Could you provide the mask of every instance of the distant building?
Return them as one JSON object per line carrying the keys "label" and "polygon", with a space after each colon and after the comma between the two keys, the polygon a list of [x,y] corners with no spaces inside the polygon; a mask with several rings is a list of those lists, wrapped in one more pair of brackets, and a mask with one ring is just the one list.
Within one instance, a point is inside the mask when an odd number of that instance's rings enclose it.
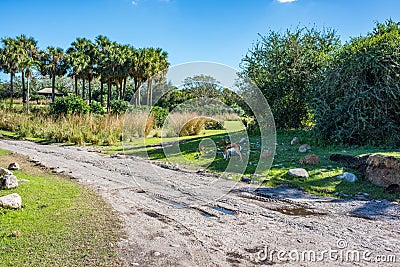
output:
{"label": "distant building", "polygon": [[[43,89],[42,89],[36,92],[37,94],[46,96],[47,97],[51,97],[52,93],[52,88],[45,88]],[[55,95],[58,96],[62,96],[63,94],[59,91],[56,89],[55,90]]]}

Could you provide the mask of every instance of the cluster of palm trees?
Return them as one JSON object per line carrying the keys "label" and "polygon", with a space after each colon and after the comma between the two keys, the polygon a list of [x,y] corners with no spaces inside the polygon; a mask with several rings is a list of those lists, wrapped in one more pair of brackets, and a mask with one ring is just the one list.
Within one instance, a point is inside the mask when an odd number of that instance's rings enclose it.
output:
{"label": "cluster of palm trees", "polygon": [[[77,38],[66,51],[60,48],[50,46],[43,50],[39,50],[37,42],[34,38],[22,35],[15,38],[3,38],[0,50],[0,70],[10,75],[10,84],[11,106],[13,95],[13,82],[17,73],[21,74],[22,82],[23,102],[29,106],[29,80],[32,76],[32,69],[39,71],[42,75],[50,78],[52,83],[52,102],[54,102],[56,77],[67,75],[74,79],[75,94],[87,99],[90,105],[92,101],[92,81],[97,78],[100,82],[100,103],[104,103],[103,95],[107,95],[107,108],[110,109],[110,102],[114,91],[118,99],[125,99],[127,82],[133,82],[135,92],[140,90],[141,85],[147,81],[146,104],[151,106],[153,97],[152,86],[152,78],[159,73],[164,73],[169,66],[167,59],[167,53],[160,48],[141,48],[137,49],[130,45],[123,45],[113,41],[105,36],[100,35],[93,41],[86,38]],[[138,106],[142,103],[140,91],[135,99]],[[78,79],[82,85],[81,91],[78,87]],[[106,85],[107,92],[103,92]],[[86,82],[88,87],[86,92]]]}

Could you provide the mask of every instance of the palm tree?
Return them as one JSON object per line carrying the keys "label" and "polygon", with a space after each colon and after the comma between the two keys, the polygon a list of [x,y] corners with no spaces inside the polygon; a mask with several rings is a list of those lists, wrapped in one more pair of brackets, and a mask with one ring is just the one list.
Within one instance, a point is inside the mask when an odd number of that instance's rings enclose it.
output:
{"label": "palm tree", "polygon": [[4,38],[2,39],[3,47],[1,53],[1,58],[0,63],[2,70],[3,68],[4,73],[10,74],[10,95],[11,99],[10,106],[11,108],[13,105],[13,101],[14,87],[13,83],[15,75],[18,71],[18,67],[20,63],[20,49],[17,43],[16,39],[10,38]]}
{"label": "palm tree", "polygon": [[104,84],[107,83],[108,85],[108,79],[106,71],[104,62],[101,61],[104,60],[106,52],[108,48],[112,43],[107,36],[100,35],[95,38],[95,42],[97,46],[97,72],[100,77],[100,91],[101,89],[100,96],[101,100],[100,101],[103,106],[104,106],[104,96],[103,98],[104,92]]}
{"label": "palm tree", "polygon": [[51,78],[52,84],[52,103],[55,99],[55,82],[56,76],[64,76],[67,72],[68,66],[67,57],[63,50],[64,49],[48,46],[45,51],[40,52],[40,71],[42,75],[47,75]]}
{"label": "palm tree", "polygon": [[167,52],[164,51],[160,48],[147,48],[146,51],[145,73],[147,81],[147,97],[146,101],[147,105],[152,106],[153,98],[152,82],[156,75],[166,71],[169,65],[169,63],[167,60]]}
{"label": "palm tree", "polygon": [[22,36],[17,37],[16,42],[19,47],[20,51],[20,56],[19,69],[21,72],[22,81],[22,85],[23,103],[27,103],[29,101],[29,97],[27,89],[25,85],[25,78],[29,78],[31,74],[31,68],[37,64],[38,58],[38,52],[37,41],[31,37],[28,38],[24,35],[20,35]]}

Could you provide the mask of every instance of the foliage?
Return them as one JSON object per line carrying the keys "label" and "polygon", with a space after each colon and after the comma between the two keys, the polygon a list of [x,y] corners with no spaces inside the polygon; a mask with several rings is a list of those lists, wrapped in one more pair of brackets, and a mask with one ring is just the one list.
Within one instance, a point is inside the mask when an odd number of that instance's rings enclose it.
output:
{"label": "foliage", "polygon": [[180,130],[179,135],[180,136],[187,136],[198,135],[203,131],[205,130],[205,126],[207,119],[208,118],[202,117],[195,117],[186,122]]}
{"label": "foliage", "polygon": [[84,114],[89,112],[90,108],[83,99],[77,96],[73,95],[68,95],[70,96],[65,96],[57,99],[55,102],[50,104],[50,112],[53,114],[68,114],[66,115],[75,114]]}
{"label": "foliage", "polygon": [[385,24],[378,23],[372,32],[364,37],[354,38],[341,49],[325,78],[320,84],[315,104],[316,132],[319,140],[325,143],[341,143],[363,145],[367,144],[400,146],[400,116],[400,24],[388,20]]}
{"label": "foliage", "polygon": [[154,116],[155,120],[155,126],[158,127],[162,127],[162,126],[168,115],[168,110],[167,110],[163,108],[158,106],[154,106],[151,110],[151,114]]}
{"label": "foliage", "polygon": [[90,109],[91,113],[95,114],[99,114],[101,115],[105,113],[105,110],[101,104],[101,103],[93,101],[90,105]]}
{"label": "foliage", "polygon": [[273,113],[276,123],[277,128],[298,128],[304,126],[302,121],[308,121],[315,90],[314,86],[314,82],[319,80],[322,76],[324,71],[329,64],[334,52],[339,48],[339,39],[332,30],[327,30],[319,31],[314,28],[298,28],[293,31],[288,30],[284,33],[271,31],[267,36],[259,36],[261,38],[247,54],[243,59],[241,65],[242,70],[241,74],[242,78],[247,79],[255,83],[265,96]]}
{"label": "foliage", "polygon": [[129,106],[129,102],[122,100],[112,100],[111,103],[110,108],[111,106],[111,112],[114,114],[122,114],[126,112],[128,110]]}

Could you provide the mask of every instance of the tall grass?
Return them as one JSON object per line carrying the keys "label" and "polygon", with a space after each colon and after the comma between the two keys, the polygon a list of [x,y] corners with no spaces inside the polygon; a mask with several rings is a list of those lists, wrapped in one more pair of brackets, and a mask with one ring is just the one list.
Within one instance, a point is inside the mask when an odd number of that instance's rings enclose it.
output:
{"label": "tall grass", "polygon": [[54,142],[65,142],[80,145],[88,144],[105,145],[111,145],[121,140],[124,121],[124,116],[106,115],[108,116],[80,115],[58,116],[52,116],[37,114],[16,113],[10,111],[0,110],[0,129],[10,131],[17,133],[20,138],[38,138],[48,140]]}

